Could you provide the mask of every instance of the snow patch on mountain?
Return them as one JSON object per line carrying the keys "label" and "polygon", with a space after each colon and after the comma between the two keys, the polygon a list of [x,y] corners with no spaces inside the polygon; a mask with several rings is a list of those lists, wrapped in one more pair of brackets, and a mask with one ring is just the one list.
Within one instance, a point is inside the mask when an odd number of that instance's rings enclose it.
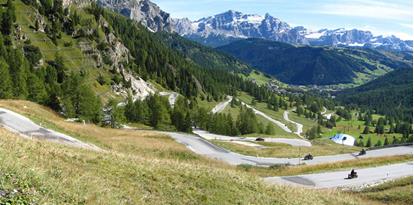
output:
{"label": "snow patch on mountain", "polygon": [[296,45],[327,46],[341,46],[362,47],[381,48],[406,51],[412,51],[412,41],[404,41],[394,36],[385,37],[383,36],[374,36],[370,31],[366,31],[355,29],[348,30],[344,28],[332,29],[323,29],[316,31],[312,31],[301,26],[291,28],[289,24],[268,14],[264,16],[253,14],[244,14],[237,11],[229,10],[229,11],[209,17],[202,18],[196,21],[191,21],[188,19],[174,19],[173,22],[174,31],[183,36],[201,43],[213,46],[218,46],[227,44],[232,41],[239,39],[252,38],[260,38],[268,40],[279,41]]}

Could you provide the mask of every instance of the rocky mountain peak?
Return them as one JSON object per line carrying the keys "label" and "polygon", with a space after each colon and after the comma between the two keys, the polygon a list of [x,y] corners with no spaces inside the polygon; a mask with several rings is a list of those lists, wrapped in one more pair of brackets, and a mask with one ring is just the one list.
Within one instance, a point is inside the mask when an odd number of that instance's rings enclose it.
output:
{"label": "rocky mountain peak", "polygon": [[171,32],[173,30],[171,26],[172,19],[170,18],[170,14],[163,11],[155,4],[149,0],[97,0],[98,5],[111,9],[121,14],[139,22],[140,22],[150,30],[154,32],[161,31],[167,31]]}
{"label": "rocky mountain peak", "polygon": [[299,45],[326,46],[341,46],[382,48],[395,50],[412,51],[412,41],[405,41],[393,36],[386,37],[380,36],[374,36],[370,31],[366,31],[355,29],[348,30],[344,28],[332,29],[323,29],[316,31],[309,30],[302,26],[292,27],[287,23],[267,13],[263,16],[252,14],[245,14],[230,9],[229,11],[192,22],[187,19],[176,19],[173,24],[175,32],[190,39],[195,40],[206,45],[217,46],[221,46],[238,39],[251,38],[259,38]]}

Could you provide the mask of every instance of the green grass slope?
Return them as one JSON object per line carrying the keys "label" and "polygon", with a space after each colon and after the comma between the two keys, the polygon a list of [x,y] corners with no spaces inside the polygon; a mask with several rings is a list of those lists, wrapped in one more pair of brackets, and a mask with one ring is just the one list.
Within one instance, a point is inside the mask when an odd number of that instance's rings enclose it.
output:
{"label": "green grass slope", "polygon": [[276,186],[267,186],[256,176],[240,171],[232,167],[194,155],[182,145],[157,133],[145,131],[118,130],[67,122],[48,109],[30,102],[20,101],[2,101],[2,106],[16,111],[26,115],[35,115],[44,120],[73,133],[84,136],[88,139],[92,139],[109,152],[97,152],[68,147],[43,141],[35,141],[23,139],[3,129],[0,129],[0,191],[2,195],[0,199],[0,204],[236,204],[362,204],[360,198],[335,190],[308,190],[299,188]]}
{"label": "green grass slope", "polygon": [[413,102],[413,80],[412,82],[413,73],[413,69],[398,69],[386,75],[359,87],[342,91],[338,93],[338,100],[350,105],[354,105],[375,110],[379,113],[391,116],[397,116],[401,119],[404,119],[408,121],[412,121],[412,116],[413,112],[412,108]]}

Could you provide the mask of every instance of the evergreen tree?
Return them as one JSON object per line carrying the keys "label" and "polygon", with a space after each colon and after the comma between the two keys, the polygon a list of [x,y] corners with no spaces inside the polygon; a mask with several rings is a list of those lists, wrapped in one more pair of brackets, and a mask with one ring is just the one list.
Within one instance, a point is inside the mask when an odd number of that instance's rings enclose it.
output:
{"label": "evergreen tree", "polygon": [[29,100],[40,103],[42,103],[46,102],[48,95],[48,94],[46,91],[46,89],[43,83],[35,74],[31,73],[28,78],[28,88],[29,94],[28,96]]}
{"label": "evergreen tree", "polygon": [[398,140],[394,135],[393,138],[392,144],[394,145],[399,144],[399,141]]}
{"label": "evergreen tree", "polygon": [[385,146],[389,145],[389,142],[388,137],[385,137],[384,143],[384,147]]}
{"label": "evergreen tree", "polygon": [[296,110],[298,116],[299,116],[303,115],[304,110],[302,106],[298,106]]}
{"label": "evergreen tree", "polygon": [[12,84],[8,66],[4,61],[4,60],[0,58],[0,98],[2,99],[6,99],[12,97]]}
{"label": "evergreen tree", "polygon": [[372,146],[371,137],[369,137],[366,143],[366,147],[371,147]]}
{"label": "evergreen tree", "polygon": [[358,146],[359,146],[363,147],[364,145],[363,139],[359,139],[359,141]]}
{"label": "evergreen tree", "polygon": [[275,134],[275,130],[272,124],[272,123],[269,122],[266,127],[266,129],[265,133],[268,135],[274,135]]}
{"label": "evergreen tree", "polygon": [[107,106],[107,110],[109,110],[109,112],[108,114],[110,118],[110,124],[112,128],[120,128],[127,120],[125,116],[125,109],[119,106],[117,106],[118,103],[113,99],[112,99],[108,102]]}
{"label": "evergreen tree", "polygon": [[161,96],[155,95],[153,95],[148,97],[146,101],[148,105],[149,109],[150,117],[149,121],[151,126],[157,128],[162,124],[168,124],[169,112],[168,110],[169,106],[168,101],[163,100]]}
{"label": "evergreen tree", "polygon": [[7,36],[11,34],[12,32],[13,23],[16,19],[15,12],[14,4],[13,4],[12,0],[8,0],[7,3],[7,9],[4,13],[3,11],[1,19],[2,20],[1,25],[1,33]]}
{"label": "evergreen tree", "polygon": [[378,119],[376,126],[375,132],[378,134],[384,134],[384,130],[385,122],[384,117],[383,119],[382,117]]}
{"label": "evergreen tree", "polygon": [[354,146],[360,146],[359,142],[357,141],[359,140],[355,140],[354,142]]}
{"label": "evergreen tree", "polygon": [[78,96],[79,98],[78,107],[77,107],[79,116],[81,119],[95,123],[99,123],[102,119],[102,107],[101,102],[100,100],[90,88],[89,86],[83,85],[82,85],[79,90]]}
{"label": "evergreen tree", "polygon": [[240,114],[238,117],[237,122],[237,126],[241,134],[245,134],[256,133],[258,130],[258,126],[256,116],[252,110],[246,107],[242,106],[240,110]]}
{"label": "evergreen tree", "polygon": [[361,134],[369,134],[370,130],[368,126],[367,125],[364,129],[363,133]]}
{"label": "evergreen tree", "polygon": [[390,123],[390,127],[388,133],[391,134],[395,132],[394,124]]}
{"label": "evergreen tree", "polygon": [[379,138],[377,142],[375,145],[375,147],[379,147],[383,146],[382,142]]}

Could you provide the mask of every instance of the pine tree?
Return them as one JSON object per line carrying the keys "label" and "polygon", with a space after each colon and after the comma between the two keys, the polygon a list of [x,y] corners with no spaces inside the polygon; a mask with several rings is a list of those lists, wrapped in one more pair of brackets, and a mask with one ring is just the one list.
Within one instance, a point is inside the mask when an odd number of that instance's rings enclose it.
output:
{"label": "pine tree", "polygon": [[1,30],[2,34],[7,35],[7,36],[11,34],[13,25],[13,23],[16,19],[15,12],[14,4],[13,4],[12,0],[8,0],[7,3],[7,9],[6,11],[2,13],[2,16],[1,21],[2,19],[1,26]]}
{"label": "pine tree", "polygon": [[110,111],[109,115],[110,117],[110,123],[112,128],[120,128],[127,120],[125,116],[125,109],[119,106],[116,106],[119,104],[113,99],[112,99],[109,101],[107,106]]}
{"label": "pine tree", "polygon": [[267,125],[265,133],[268,135],[274,135],[275,134],[275,130],[272,124],[269,122]]}
{"label": "pine tree", "polygon": [[8,66],[0,57],[0,98],[2,99],[6,99],[12,97],[12,84]]}
{"label": "pine tree", "polygon": [[78,92],[79,99],[77,110],[78,114],[81,119],[95,123],[99,123],[101,121],[102,117],[102,111],[101,107],[102,107],[100,100],[90,88],[89,86],[83,85],[82,85]]}
{"label": "pine tree", "polygon": [[385,137],[384,143],[384,147],[385,146],[389,145],[389,142],[388,137]]}
{"label": "pine tree", "polygon": [[364,145],[363,139],[359,139],[359,141],[358,146],[359,146],[363,147]]}
{"label": "pine tree", "polygon": [[296,110],[298,116],[299,116],[303,115],[304,110],[302,106],[298,106]]}
{"label": "pine tree", "polygon": [[394,124],[390,123],[390,127],[388,133],[391,134],[395,132]]}
{"label": "pine tree", "polygon": [[399,144],[399,141],[398,140],[394,135],[393,138],[392,144],[394,145]]}
{"label": "pine tree", "polygon": [[370,130],[368,126],[367,125],[364,129],[363,133],[361,134],[369,134]]}
{"label": "pine tree", "polygon": [[375,147],[381,147],[383,145],[381,140],[379,138],[377,142],[375,145]]}
{"label": "pine tree", "polygon": [[29,100],[40,103],[42,103],[46,102],[48,95],[45,88],[44,84],[35,74],[31,73],[28,78],[28,88],[29,94],[28,96]]}
{"label": "pine tree", "polygon": [[355,140],[354,142],[354,146],[360,146],[359,142],[357,141],[359,140]]}
{"label": "pine tree", "polygon": [[146,99],[149,109],[150,117],[149,121],[151,126],[157,128],[162,124],[167,123],[169,118],[168,114],[168,110],[169,104],[168,106],[168,101],[164,101],[161,97],[157,95],[155,95],[148,97],[147,100]]}
{"label": "pine tree", "polygon": [[369,137],[366,143],[366,147],[371,147],[372,146],[371,137]]}

